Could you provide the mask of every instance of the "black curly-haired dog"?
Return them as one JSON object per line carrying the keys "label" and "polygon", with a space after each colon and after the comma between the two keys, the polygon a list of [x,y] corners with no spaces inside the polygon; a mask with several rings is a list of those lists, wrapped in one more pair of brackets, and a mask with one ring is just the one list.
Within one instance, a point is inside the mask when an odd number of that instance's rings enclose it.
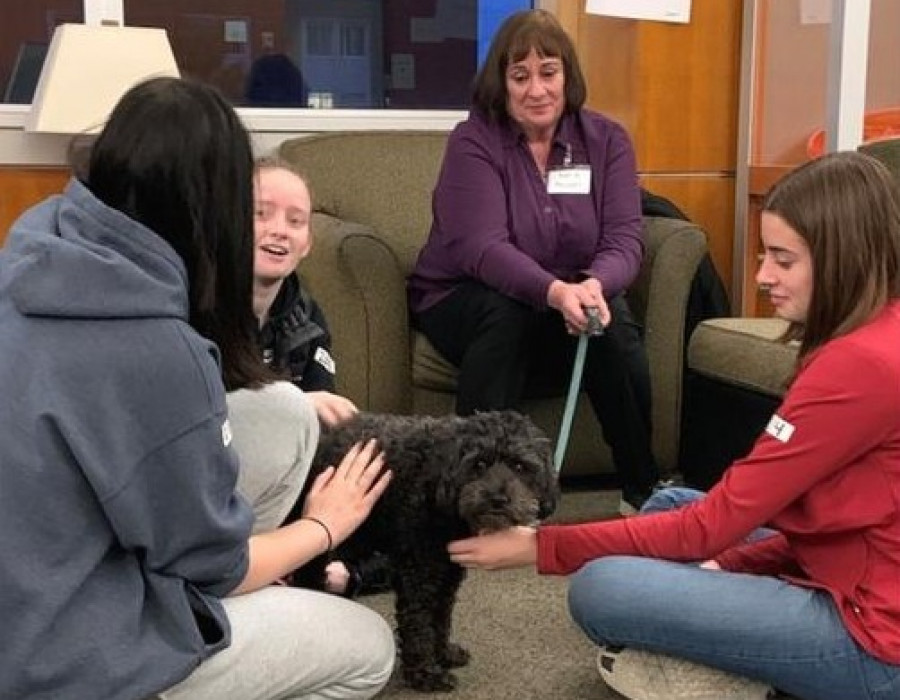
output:
{"label": "black curly-haired dog", "polygon": [[[389,486],[363,525],[332,555],[336,560],[357,561],[375,551],[387,553],[392,565],[392,582],[396,595],[396,618],[403,678],[410,687],[424,691],[445,691],[454,689],[457,680],[448,670],[468,663],[468,651],[449,641],[456,593],[466,573],[449,559],[446,549],[447,542],[471,535],[535,522],[553,513],[558,493],[549,440],[528,418],[514,411],[496,411],[461,417],[402,416],[362,413],[346,424],[323,434],[307,484],[328,465],[337,464],[354,442],[376,438],[394,475]],[[319,558],[295,574],[294,582],[319,588],[324,580],[325,558]]]}

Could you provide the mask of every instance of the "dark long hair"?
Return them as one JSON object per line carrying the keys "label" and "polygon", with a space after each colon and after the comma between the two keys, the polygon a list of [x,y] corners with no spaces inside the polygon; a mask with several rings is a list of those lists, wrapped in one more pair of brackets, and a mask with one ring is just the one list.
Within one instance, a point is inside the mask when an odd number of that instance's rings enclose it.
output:
{"label": "dark long hair", "polygon": [[253,237],[252,196],[253,161],[248,135],[232,108],[212,86],[176,78],[155,78],[136,85],[121,98],[91,149],[84,182],[99,199],[149,228],[169,243],[185,263],[189,285],[189,322],[199,333],[216,343],[221,351],[226,389],[258,386],[272,378],[256,345],[256,321],[252,312]]}
{"label": "dark long hair", "polygon": [[762,210],[778,216],[803,238],[810,250],[813,273],[813,287],[806,319],[803,324],[792,324],[787,336],[801,340],[798,365],[813,351],[830,340],[853,331],[873,318],[889,301],[900,297],[900,192],[886,167],[874,158],[854,152],[841,152],[823,156],[796,169],[777,182],[765,197]]}
{"label": "dark long hair", "polygon": [[586,99],[586,85],[573,42],[553,14],[544,10],[528,10],[515,13],[506,19],[493,39],[484,62],[475,79],[473,93],[473,106],[486,114],[493,121],[508,121],[506,75],[508,65],[522,60],[534,49],[540,57],[560,58],[563,64],[565,102],[564,113],[574,113],[581,109]]}

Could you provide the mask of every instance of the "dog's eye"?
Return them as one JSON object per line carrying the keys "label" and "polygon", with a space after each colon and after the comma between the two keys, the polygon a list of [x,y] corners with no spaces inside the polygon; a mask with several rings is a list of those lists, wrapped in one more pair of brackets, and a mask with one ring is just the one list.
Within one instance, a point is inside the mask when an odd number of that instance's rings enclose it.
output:
{"label": "dog's eye", "polygon": [[479,459],[475,464],[475,468],[478,473],[484,473],[488,468],[487,462],[483,459]]}
{"label": "dog's eye", "polygon": [[516,473],[521,474],[525,472],[525,468],[523,464],[520,462],[516,462],[513,468]]}

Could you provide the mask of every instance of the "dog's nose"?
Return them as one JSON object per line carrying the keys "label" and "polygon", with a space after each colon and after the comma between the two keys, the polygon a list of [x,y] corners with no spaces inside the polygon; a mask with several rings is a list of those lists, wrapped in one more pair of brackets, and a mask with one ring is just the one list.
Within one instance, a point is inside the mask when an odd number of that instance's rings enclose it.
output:
{"label": "dog's nose", "polygon": [[509,497],[504,494],[493,494],[490,498],[490,503],[493,508],[502,508],[508,505],[510,501]]}

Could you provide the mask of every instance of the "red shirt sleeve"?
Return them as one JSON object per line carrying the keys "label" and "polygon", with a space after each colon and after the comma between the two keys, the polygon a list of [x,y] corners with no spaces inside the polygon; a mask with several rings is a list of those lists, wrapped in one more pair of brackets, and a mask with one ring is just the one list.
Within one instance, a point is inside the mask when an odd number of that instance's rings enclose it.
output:
{"label": "red shirt sleeve", "polygon": [[[545,526],[538,531],[538,570],[544,573],[568,574],[596,557],[617,554],[638,555],[678,561],[697,561],[715,558],[739,543],[756,528],[772,522],[791,504],[807,495],[820,482],[855,463],[894,434],[900,410],[900,394],[896,388],[896,374],[879,353],[849,335],[825,345],[811,359],[793,383],[768,430],[757,441],[748,457],[734,463],[707,497],[678,510],[627,519],[566,526]],[[800,509],[795,531],[820,531],[824,528],[847,526],[829,512]],[[748,568],[773,566],[776,543],[736,553],[737,565]]]}
{"label": "red shirt sleeve", "polygon": [[743,544],[732,547],[716,557],[715,561],[725,570],[741,573],[750,573],[762,575],[785,575],[800,576],[802,572],[784,535],[780,533],[776,533],[766,538],[750,543]]}

